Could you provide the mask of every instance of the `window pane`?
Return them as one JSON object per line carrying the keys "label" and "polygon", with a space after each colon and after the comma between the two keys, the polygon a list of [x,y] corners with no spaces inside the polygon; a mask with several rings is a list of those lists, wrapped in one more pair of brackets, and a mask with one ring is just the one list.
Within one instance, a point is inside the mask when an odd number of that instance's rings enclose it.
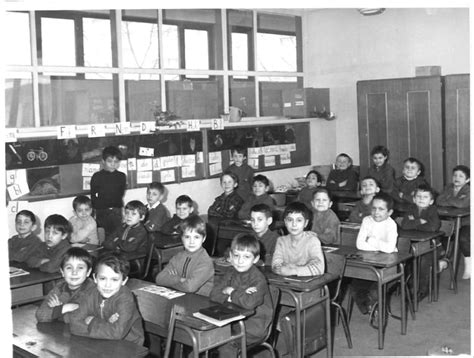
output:
{"label": "window pane", "polygon": [[42,47],[39,56],[42,60],[42,65],[51,66],[57,65],[62,66],[76,66],[75,44],[74,21],[70,19],[41,18],[41,45]]}
{"label": "window pane", "polygon": [[249,70],[248,61],[248,35],[241,33],[232,33],[232,70],[240,70],[244,71]]}
{"label": "window pane", "polygon": [[84,60],[84,66],[99,67],[112,67],[111,37],[110,28],[110,19],[83,18]]}
{"label": "window pane", "polygon": [[178,27],[174,25],[163,25],[163,50],[164,68],[179,68],[179,48],[178,31]]}
{"label": "window pane", "polygon": [[[208,39],[208,35],[207,31],[197,30],[185,30],[185,64],[187,69],[197,69],[202,70],[209,69],[209,56]],[[208,78],[208,76],[189,75],[186,77],[195,78]]]}
{"label": "window pane", "polygon": [[130,75],[126,74],[125,79],[126,105],[127,121],[133,122],[150,121],[154,121],[153,112],[156,109],[161,109],[161,96],[159,76],[155,75],[146,76],[146,80],[139,75]]}
{"label": "window pane", "polygon": [[228,31],[229,37],[229,69],[236,70],[254,70],[253,59],[253,14],[251,11],[233,10],[228,10],[227,13]]}
{"label": "window pane", "polygon": [[236,107],[240,108],[243,112],[243,116],[254,117],[256,116],[255,85],[255,77],[249,77],[249,79],[245,80],[236,79],[235,77],[231,77],[229,81],[230,101],[230,106]]}
{"label": "window pane", "polygon": [[[118,103],[116,103],[113,94],[113,80],[103,79],[93,79],[67,78],[40,74],[39,79],[39,84],[41,125],[46,126],[64,124],[77,124],[112,123],[118,121]],[[103,78],[107,77],[104,73]]]}
{"label": "window pane", "polygon": [[281,78],[283,77],[262,77],[259,78],[260,116],[283,116],[283,103],[282,94],[285,89],[297,89],[297,79],[293,77]]}
{"label": "window pane", "polygon": [[5,123],[7,128],[22,127],[34,127],[33,95],[32,82],[32,77],[31,73],[7,73],[5,80]]}
{"label": "window pane", "polygon": [[31,65],[31,59],[30,35],[29,28],[29,15],[26,13],[10,12],[6,12],[4,17],[5,23],[5,29],[8,29],[8,36],[3,36],[6,42],[4,47],[8,51],[3,51],[3,55],[5,56],[5,63],[15,65]]}

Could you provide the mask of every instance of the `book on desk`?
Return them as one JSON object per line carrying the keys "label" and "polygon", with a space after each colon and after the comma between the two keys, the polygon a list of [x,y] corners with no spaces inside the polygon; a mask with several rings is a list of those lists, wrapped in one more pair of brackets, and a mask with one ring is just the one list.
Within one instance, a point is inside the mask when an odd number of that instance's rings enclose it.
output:
{"label": "book on desk", "polygon": [[20,268],[10,266],[9,269],[10,278],[20,276],[27,275],[31,274],[29,272]]}
{"label": "book on desk", "polygon": [[194,312],[193,315],[195,317],[220,327],[224,326],[234,321],[246,318],[240,312],[228,307],[224,305],[219,304],[208,307],[200,309],[198,312]]}

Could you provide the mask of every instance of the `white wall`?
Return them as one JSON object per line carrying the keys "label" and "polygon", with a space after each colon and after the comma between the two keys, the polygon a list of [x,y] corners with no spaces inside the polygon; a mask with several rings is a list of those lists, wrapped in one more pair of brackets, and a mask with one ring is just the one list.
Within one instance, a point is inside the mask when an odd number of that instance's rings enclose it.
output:
{"label": "white wall", "polygon": [[388,9],[383,14],[375,16],[362,16],[354,9],[320,9],[305,12],[303,22],[305,87],[330,87],[331,111],[336,112],[336,152],[345,152],[351,155],[355,164],[359,163],[358,129],[357,118],[356,82],[360,80],[407,77],[415,77],[415,66],[441,65],[442,75],[464,73],[470,73],[469,48],[469,9],[451,9],[447,8],[429,9]]}

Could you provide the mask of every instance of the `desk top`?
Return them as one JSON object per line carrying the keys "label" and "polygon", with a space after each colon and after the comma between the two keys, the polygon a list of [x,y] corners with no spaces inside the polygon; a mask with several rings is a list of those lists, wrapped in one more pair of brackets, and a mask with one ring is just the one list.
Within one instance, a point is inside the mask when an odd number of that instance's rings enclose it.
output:
{"label": "desk top", "polygon": [[398,236],[410,239],[413,242],[423,242],[431,240],[435,238],[440,237],[444,235],[444,233],[439,231],[435,232],[426,232],[414,230],[406,230],[398,229]]}
{"label": "desk top", "polygon": [[272,271],[270,266],[262,266],[258,268],[264,273],[268,280],[271,284],[280,288],[286,288],[295,291],[307,292],[312,291],[323,288],[327,284],[337,279],[338,279],[338,275],[330,273],[326,273],[322,275],[309,278],[307,277],[299,277],[293,276],[287,277],[276,274]]}
{"label": "desk top", "polygon": [[385,253],[377,251],[368,251],[360,250],[354,247],[346,246],[326,246],[329,248],[325,250],[325,254],[335,254],[342,255],[346,256],[348,266],[351,262],[363,264],[370,266],[385,268],[395,266],[402,262],[403,262],[412,257],[412,255],[408,253],[402,253],[398,252],[392,253]]}
{"label": "desk top", "polygon": [[359,191],[346,191],[340,190],[338,191],[331,191],[331,194],[333,198],[338,199],[350,199],[357,200],[361,199],[361,196]]}
{"label": "desk top", "polygon": [[147,353],[147,349],[128,341],[120,340],[109,340],[95,339],[71,335],[68,325],[63,322],[58,321],[45,323],[37,323],[35,316],[37,306],[33,305],[27,305],[12,310],[13,322],[13,342],[16,350],[20,350],[39,357],[68,357],[72,358],[95,357],[125,358],[136,357],[144,357]]}
{"label": "desk top", "polygon": [[160,232],[152,232],[155,248],[161,249],[165,249],[170,248],[181,246],[183,245],[180,237],[179,234],[168,235]]}
{"label": "desk top", "polygon": [[26,264],[22,263],[13,262],[9,265],[11,266],[24,269],[30,273],[27,275],[18,276],[10,278],[10,286],[12,289],[21,287],[34,285],[40,283],[51,281],[62,278],[61,272],[49,273],[39,271],[39,269],[35,268],[29,268]]}
{"label": "desk top", "polygon": [[445,207],[438,207],[438,214],[443,217],[465,217],[470,215],[470,208],[465,208]]}

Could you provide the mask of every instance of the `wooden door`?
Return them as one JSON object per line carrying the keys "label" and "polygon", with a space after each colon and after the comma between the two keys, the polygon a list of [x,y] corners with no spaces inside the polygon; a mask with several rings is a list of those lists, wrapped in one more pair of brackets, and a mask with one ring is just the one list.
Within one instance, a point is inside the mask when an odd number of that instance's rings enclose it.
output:
{"label": "wooden door", "polygon": [[445,177],[446,183],[452,182],[452,169],[459,164],[470,165],[470,91],[470,78],[469,74],[460,74],[458,75],[449,75],[444,77],[444,107],[445,119],[444,124],[445,166]]}
{"label": "wooden door", "polygon": [[375,145],[385,145],[390,151],[390,163],[395,168],[397,176],[401,175],[401,171],[404,160],[409,157],[415,157],[425,165],[425,177],[436,190],[441,190],[443,186],[443,172],[441,90],[441,76],[359,81],[357,87],[359,138],[359,145],[361,172],[361,177],[365,176],[371,163],[370,152]]}

